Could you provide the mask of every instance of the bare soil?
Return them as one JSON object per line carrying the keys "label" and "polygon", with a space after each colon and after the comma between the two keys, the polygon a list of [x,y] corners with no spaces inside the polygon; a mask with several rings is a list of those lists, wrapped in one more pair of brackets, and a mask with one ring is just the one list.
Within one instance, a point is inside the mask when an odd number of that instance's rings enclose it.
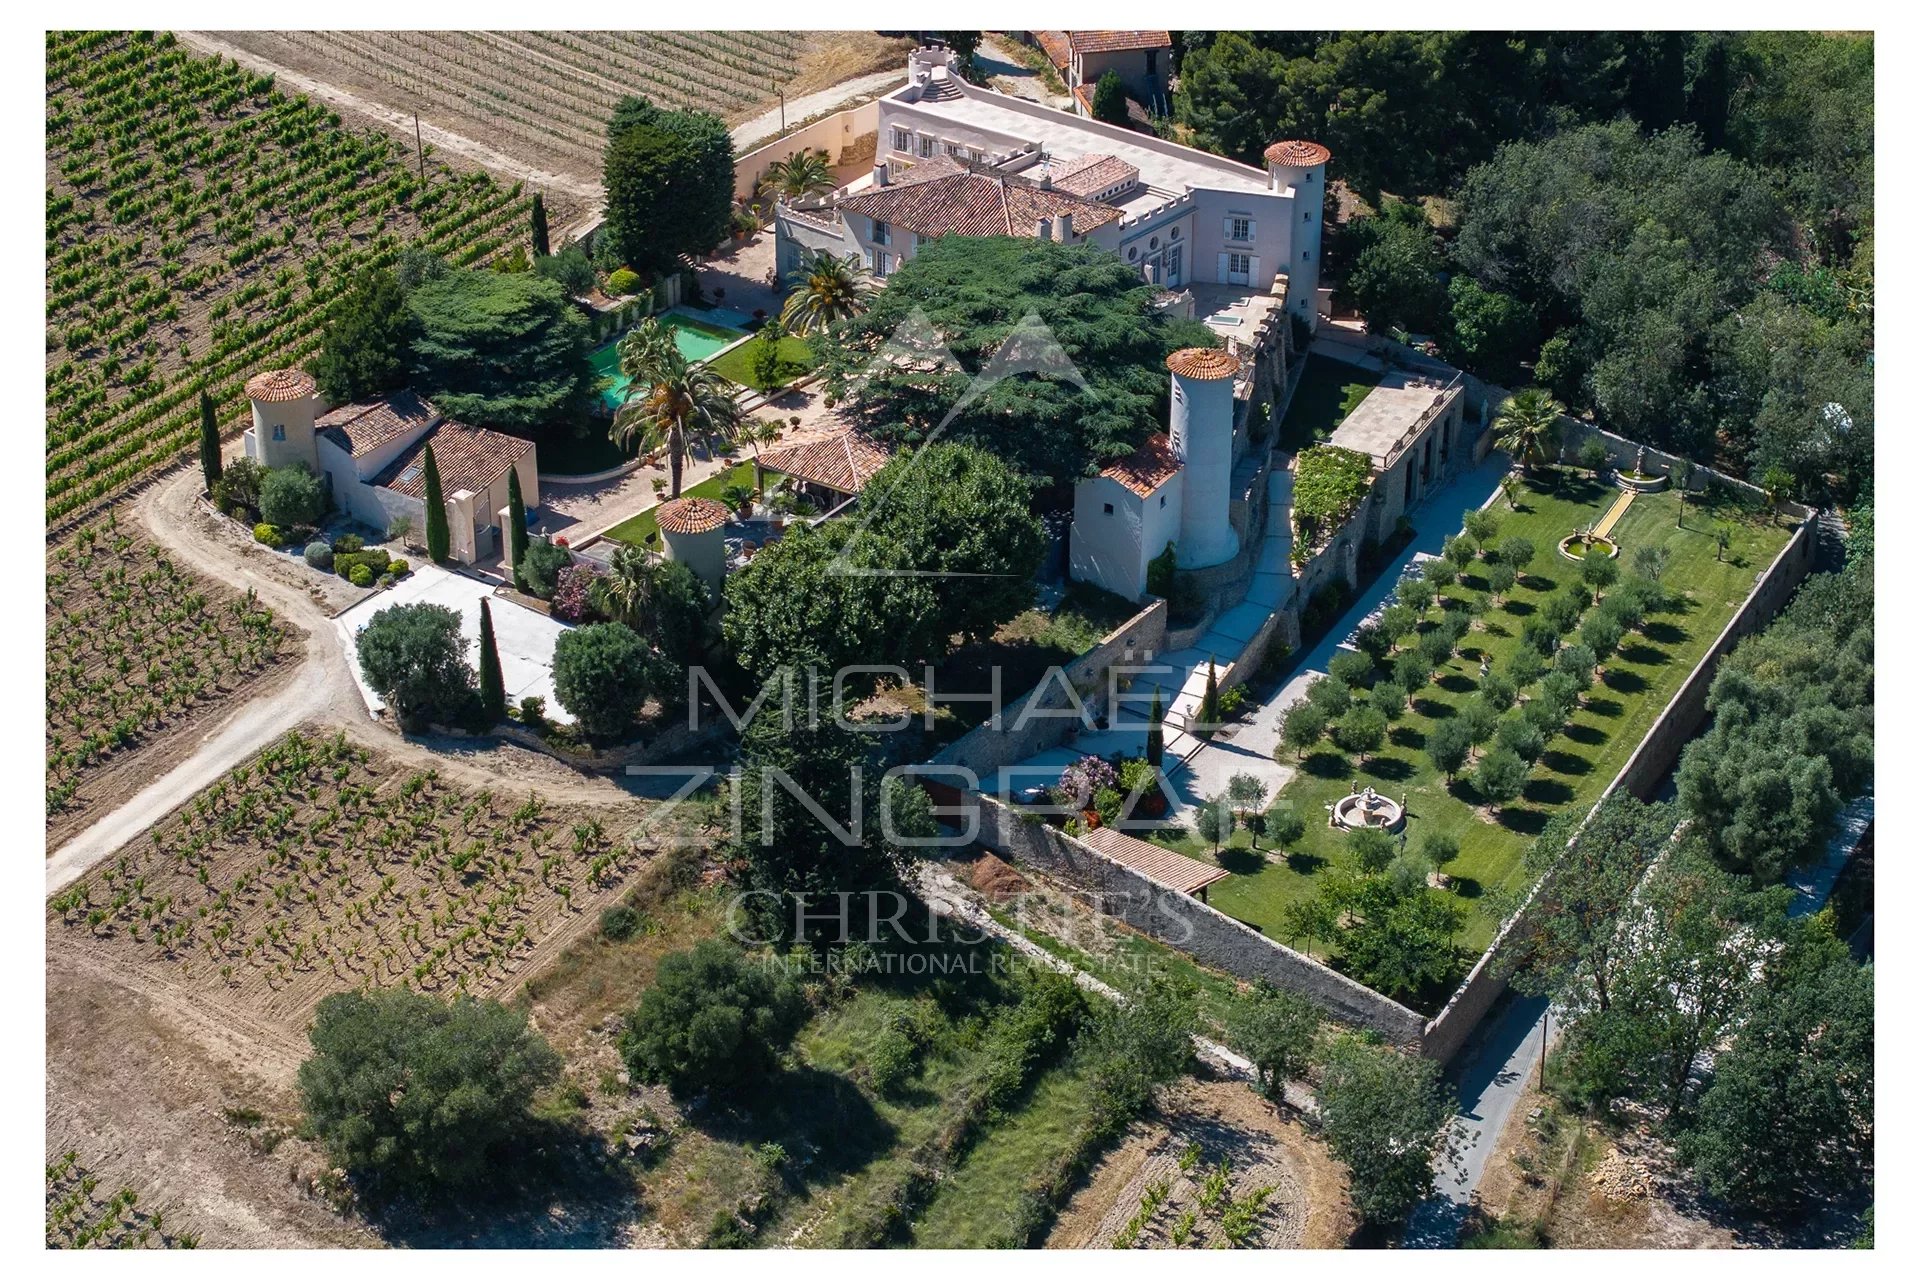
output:
{"label": "bare soil", "polygon": [[[1188,1209],[1196,1213],[1196,1224],[1184,1248],[1206,1248],[1218,1228],[1217,1216],[1199,1211],[1200,1183],[1222,1159],[1231,1167],[1231,1195],[1242,1198],[1259,1186],[1271,1188],[1247,1248],[1335,1248],[1344,1245],[1356,1222],[1346,1197],[1344,1175],[1323,1148],[1290,1114],[1283,1114],[1239,1081],[1189,1079],[1168,1091],[1157,1114],[1134,1123],[1120,1142],[1102,1157],[1055,1221],[1046,1248],[1107,1248],[1137,1210],[1149,1182],[1168,1180],[1169,1192],[1133,1247],[1172,1248],[1171,1230]],[[1180,1171],[1179,1159],[1192,1143],[1198,1145],[1201,1157],[1190,1172]]]}

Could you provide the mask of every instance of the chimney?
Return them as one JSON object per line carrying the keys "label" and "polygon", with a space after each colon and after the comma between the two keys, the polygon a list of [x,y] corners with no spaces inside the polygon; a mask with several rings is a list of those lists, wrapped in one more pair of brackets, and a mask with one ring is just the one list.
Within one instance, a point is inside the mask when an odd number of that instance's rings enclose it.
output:
{"label": "chimney", "polygon": [[888,187],[890,180],[890,172],[887,164],[882,161],[875,164],[873,170],[873,182],[876,187]]}
{"label": "chimney", "polygon": [[1040,190],[1049,191],[1053,190],[1053,180],[1049,169],[1041,174],[1038,179],[1038,185]]}
{"label": "chimney", "polygon": [[1073,216],[1070,211],[1059,214],[1057,225],[1059,232],[1059,238],[1062,243],[1070,243],[1073,237]]}
{"label": "chimney", "polygon": [[1044,217],[1037,220],[1035,227],[1035,235],[1037,239],[1048,240],[1052,238],[1052,224],[1050,219]]}

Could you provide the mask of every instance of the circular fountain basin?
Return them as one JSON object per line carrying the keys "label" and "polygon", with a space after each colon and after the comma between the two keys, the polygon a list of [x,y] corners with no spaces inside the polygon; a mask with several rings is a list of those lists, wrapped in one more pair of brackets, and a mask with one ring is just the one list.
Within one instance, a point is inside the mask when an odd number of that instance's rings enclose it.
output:
{"label": "circular fountain basin", "polygon": [[1331,812],[1331,822],[1335,826],[1348,831],[1368,827],[1391,831],[1399,829],[1405,821],[1404,809],[1400,803],[1380,794],[1353,793],[1334,803]]}
{"label": "circular fountain basin", "polygon": [[1595,536],[1587,540],[1576,534],[1562,539],[1558,545],[1560,554],[1567,559],[1578,562],[1593,550],[1600,550],[1610,559],[1619,557],[1619,545],[1607,537]]}

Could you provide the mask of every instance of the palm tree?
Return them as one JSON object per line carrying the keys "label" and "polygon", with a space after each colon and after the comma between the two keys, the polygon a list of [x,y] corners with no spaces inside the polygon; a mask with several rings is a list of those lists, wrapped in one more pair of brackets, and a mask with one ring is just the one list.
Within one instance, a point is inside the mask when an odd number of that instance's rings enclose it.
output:
{"label": "palm tree", "polygon": [[870,274],[852,254],[842,258],[820,252],[811,254],[789,277],[790,293],[781,311],[781,320],[788,332],[804,335],[822,331],[835,322],[854,317],[865,311],[876,286]]}
{"label": "palm tree", "polygon": [[656,320],[645,319],[631,331],[620,343],[621,371],[630,379],[610,429],[610,438],[624,449],[638,442],[641,453],[665,446],[669,456],[670,498],[680,497],[684,466],[693,434],[699,434],[712,454],[716,439],[730,438],[742,417],[733,385],[705,364],[691,364],[674,343],[671,333]]}
{"label": "palm tree", "polygon": [[600,576],[595,583],[600,605],[613,619],[645,634],[642,625],[651,610],[658,569],[650,554],[638,547],[619,543],[614,551],[607,574]]}
{"label": "palm tree", "polygon": [[1537,458],[1544,458],[1558,436],[1558,420],[1566,408],[1542,388],[1528,388],[1508,396],[1502,403],[1492,425],[1497,446],[1512,455],[1520,466],[1531,468]]}
{"label": "palm tree", "polygon": [[785,198],[796,199],[832,191],[837,184],[824,150],[811,150],[798,153],[786,160],[774,162],[768,169],[763,180],[766,186]]}

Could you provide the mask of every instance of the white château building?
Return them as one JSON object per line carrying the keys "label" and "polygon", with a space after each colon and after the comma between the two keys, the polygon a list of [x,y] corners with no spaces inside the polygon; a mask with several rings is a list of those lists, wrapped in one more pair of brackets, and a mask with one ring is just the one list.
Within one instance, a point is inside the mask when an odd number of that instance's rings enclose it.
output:
{"label": "white ch\u00e2teau building", "polygon": [[879,101],[876,161],[871,173],[825,197],[781,204],[776,210],[776,267],[784,277],[812,251],[854,256],[882,279],[911,257],[921,242],[943,234],[1009,235],[1098,244],[1134,266],[1146,280],[1171,288],[1219,284],[1284,295],[1286,314],[1316,326],[1326,148],[1309,141],[1282,141],[1268,148],[1262,169],[967,83],[953,70],[950,50],[926,47],[910,54],[907,84]]}

